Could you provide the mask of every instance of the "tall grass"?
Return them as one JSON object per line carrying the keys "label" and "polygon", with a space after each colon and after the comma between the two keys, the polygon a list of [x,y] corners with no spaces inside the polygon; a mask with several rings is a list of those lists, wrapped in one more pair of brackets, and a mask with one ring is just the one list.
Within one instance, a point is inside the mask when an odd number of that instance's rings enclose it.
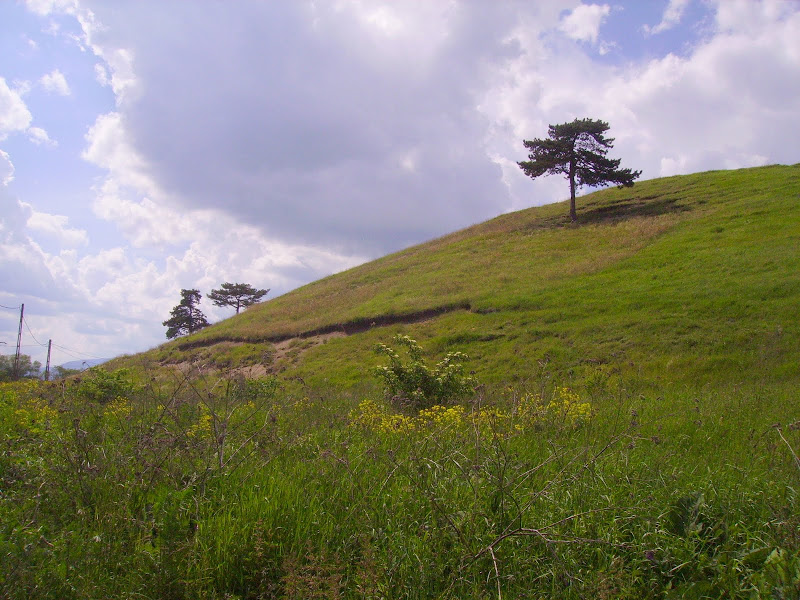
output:
{"label": "tall grass", "polygon": [[[632,189],[603,191],[584,198],[577,228],[553,206],[513,213],[306,286],[190,337],[115,363],[132,371],[96,370],[68,382],[0,385],[0,598],[800,598],[800,419],[796,396],[800,380],[799,269],[800,165],[700,174],[639,183]],[[373,348],[398,334],[421,340],[410,369],[400,356],[382,376],[397,398],[388,400],[370,374],[381,362]],[[435,395],[442,390],[459,390],[466,374],[483,382],[454,405]]]}
{"label": "tall grass", "polygon": [[[0,595],[11,598],[492,598],[795,597],[800,589],[800,545],[797,492],[800,473],[791,450],[800,448],[800,430],[791,390],[760,395],[734,388],[704,395],[671,392],[665,397],[630,395],[623,380],[599,376],[592,385],[576,391],[547,379],[526,390],[510,388],[476,396],[461,406],[421,414],[411,427],[382,428],[374,417],[362,418],[367,407],[390,419],[395,411],[377,395],[365,402],[363,397],[304,389],[294,394],[272,383],[188,374],[165,381],[123,379],[115,397],[91,395],[98,372],[76,384],[26,386],[4,385],[0,394],[3,429],[0,511]],[[556,407],[578,402],[592,406],[580,419]]]}

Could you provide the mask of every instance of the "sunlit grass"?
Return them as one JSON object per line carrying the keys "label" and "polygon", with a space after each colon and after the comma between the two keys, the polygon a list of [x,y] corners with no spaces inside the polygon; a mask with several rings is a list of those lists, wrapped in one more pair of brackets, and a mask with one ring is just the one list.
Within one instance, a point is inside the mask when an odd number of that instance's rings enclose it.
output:
{"label": "sunlit grass", "polygon": [[[474,369],[483,382],[525,381],[535,376],[543,360],[563,378],[579,377],[594,364],[608,364],[625,371],[633,366],[643,381],[684,385],[800,376],[800,327],[794,309],[800,302],[800,279],[788,275],[800,271],[800,167],[775,166],[735,171],[712,172],[641,182],[632,188],[604,190],[581,199],[578,226],[569,224],[562,206],[546,206],[510,214],[319,281],[252,308],[191,337],[177,340],[146,356],[167,361],[193,360],[214,366],[263,365],[267,371],[316,382],[355,385],[361,380],[361,364],[372,360],[371,347],[401,331],[425,342],[433,357],[460,350],[476,359]],[[359,323],[355,334],[339,339],[307,339],[287,352],[275,350],[276,340],[322,331],[343,331],[348,323]],[[447,309],[441,315],[391,325],[402,316],[438,308]],[[230,342],[178,351],[186,342],[206,344],[215,340],[249,340],[255,343],[239,345]]]}
{"label": "sunlit grass", "polygon": [[[516,212],[333,276],[256,307],[199,334],[115,363],[130,371],[95,370],[68,382],[0,384],[0,596],[12,598],[523,598],[792,598],[800,595],[800,417],[797,392],[800,381],[800,202],[800,165],[674,177],[598,192],[579,201],[579,225],[570,225],[563,205]],[[409,335],[421,344],[418,360],[398,366],[426,380],[444,377],[444,359],[457,356],[472,390],[462,396],[409,405],[401,396],[425,396],[417,379],[385,395],[386,379],[375,376],[390,357],[373,350]]]}
{"label": "sunlit grass", "polygon": [[[630,395],[625,379],[600,371],[583,392],[543,381],[544,397],[508,387],[491,396],[479,394],[463,403],[400,416],[379,396],[281,392],[270,383],[194,375],[154,389],[144,381],[111,401],[81,401],[87,383],[32,387],[0,386],[0,409],[5,417],[21,409],[47,412],[47,427],[37,428],[38,419],[3,419],[2,438],[13,442],[1,454],[0,549],[3,559],[0,593],[8,598],[207,597],[248,598],[619,597],[792,597],[800,583],[797,488],[800,473],[790,449],[800,447],[800,430],[792,388],[758,394],[746,389],[711,390],[706,394]],[[411,426],[392,428],[393,418]]]}

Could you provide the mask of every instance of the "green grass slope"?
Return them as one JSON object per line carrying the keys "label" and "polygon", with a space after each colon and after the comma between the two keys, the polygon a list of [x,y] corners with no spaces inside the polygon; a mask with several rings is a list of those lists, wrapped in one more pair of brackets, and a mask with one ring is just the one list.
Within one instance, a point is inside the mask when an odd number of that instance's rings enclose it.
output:
{"label": "green grass slope", "polygon": [[800,374],[800,165],[709,172],[644,181],[631,188],[602,190],[579,199],[579,224],[569,224],[564,203],[511,213],[313,283],[150,352],[146,357],[168,363],[194,359],[221,366],[261,364],[269,371],[314,382],[351,385],[363,377],[365,366],[377,361],[370,349],[401,331],[419,339],[434,357],[458,349],[472,357],[469,366],[485,383],[525,381],[538,375],[545,363],[550,371],[577,378],[602,364],[651,382],[688,384],[797,379]]}
{"label": "green grass slope", "polygon": [[[647,598],[800,598],[800,408],[797,403],[800,326],[800,165],[701,174],[644,182],[631,189],[602,191],[582,198],[579,225],[568,224],[564,204],[512,213],[306,286],[184,339],[59,382],[0,382],[0,599],[106,598],[330,599]],[[387,361],[372,350],[401,331],[419,340],[431,361],[457,349],[470,355],[466,365],[483,384],[425,411],[385,397],[369,367]]]}

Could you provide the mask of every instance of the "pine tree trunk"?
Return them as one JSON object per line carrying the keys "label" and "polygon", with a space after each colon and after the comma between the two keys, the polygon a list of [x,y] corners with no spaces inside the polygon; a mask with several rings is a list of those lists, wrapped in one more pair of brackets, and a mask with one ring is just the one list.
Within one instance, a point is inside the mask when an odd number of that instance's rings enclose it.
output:
{"label": "pine tree trunk", "polygon": [[575,164],[574,160],[571,160],[570,165],[569,177],[570,187],[570,217],[573,223],[577,222],[576,205],[576,197],[575,174]]}

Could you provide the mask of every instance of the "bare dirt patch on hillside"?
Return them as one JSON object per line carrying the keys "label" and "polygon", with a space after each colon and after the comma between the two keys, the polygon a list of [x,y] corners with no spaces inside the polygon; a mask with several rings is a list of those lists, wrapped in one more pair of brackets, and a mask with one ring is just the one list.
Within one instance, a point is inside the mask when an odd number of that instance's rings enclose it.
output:
{"label": "bare dirt patch on hillside", "polygon": [[349,334],[343,331],[336,331],[309,337],[297,337],[282,341],[274,345],[275,350],[272,356],[272,364],[275,365],[280,362],[288,360],[293,362],[303,353],[309,349],[320,344],[324,343],[329,339],[341,337],[345,337]]}
{"label": "bare dirt patch on hillside", "polygon": [[301,336],[289,338],[273,344],[269,351],[265,352],[260,362],[238,366],[226,366],[213,360],[214,355],[227,353],[237,347],[244,346],[245,342],[222,341],[204,347],[203,355],[209,359],[205,360],[198,357],[193,360],[172,363],[170,366],[186,376],[191,370],[202,375],[221,374],[235,377],[240,376],[250,379],[276,374],[285,369],[288,364],[295,363],[304,352],[333,338],[348,336],[344,331],[335,331],[312,336]]}

